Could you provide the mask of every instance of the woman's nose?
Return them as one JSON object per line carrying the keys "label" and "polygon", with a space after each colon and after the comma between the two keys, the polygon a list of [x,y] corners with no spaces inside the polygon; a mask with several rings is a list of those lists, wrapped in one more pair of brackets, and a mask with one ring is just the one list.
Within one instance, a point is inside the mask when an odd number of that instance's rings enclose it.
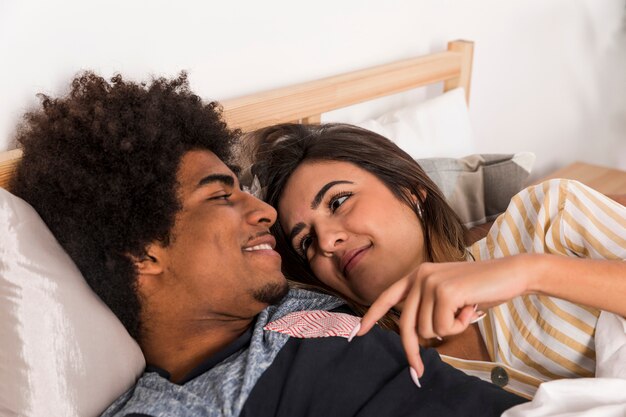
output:
{"label": "woman's nose", "polygon": [[332,255],[335,251],[343,246],[347,239],[347,233],[337,225],[325,225],[321,227],[318,225],[316,232],[317,232],[318,243],[321,250],[325,256]]}

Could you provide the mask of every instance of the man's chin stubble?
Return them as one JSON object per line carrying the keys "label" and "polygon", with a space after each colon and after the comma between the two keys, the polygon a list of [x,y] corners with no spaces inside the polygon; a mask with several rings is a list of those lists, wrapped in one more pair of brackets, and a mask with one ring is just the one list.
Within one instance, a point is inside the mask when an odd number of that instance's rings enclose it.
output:
{"label": "man's chin stubble", "polygon": [[278,303],[285,297],[289,290],[289,286],[286,280],[281,283],[270,283],[265,285],[265,286],[254,291],[253,294],[254,299],[264,304],[273,305]]}

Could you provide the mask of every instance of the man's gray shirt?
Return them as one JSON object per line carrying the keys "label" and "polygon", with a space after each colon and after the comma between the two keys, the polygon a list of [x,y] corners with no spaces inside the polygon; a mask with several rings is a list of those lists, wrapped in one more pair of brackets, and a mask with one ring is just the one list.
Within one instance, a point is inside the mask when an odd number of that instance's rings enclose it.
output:
{"label": "man's gray shirt", "polygon": [[106,410],[103,416],[261,416],[368,416],[399,415],[496,416],[506,409],[524,400],[493,385],[466,375],[442,362],[434,349],[421,350],[426,371],[421,380],[422,388],[417,388],[410,378],[408,365],[398,335],[376,327],[367,334],[348,343],[346,338],[358,318],[338,309],[344,302],[331,296],[293,288],[279,305],[268,307],[260,313],[251,329],[222,351],[208,358],[179,384],[170,382],[167,372],[149,366],[136,385]]}

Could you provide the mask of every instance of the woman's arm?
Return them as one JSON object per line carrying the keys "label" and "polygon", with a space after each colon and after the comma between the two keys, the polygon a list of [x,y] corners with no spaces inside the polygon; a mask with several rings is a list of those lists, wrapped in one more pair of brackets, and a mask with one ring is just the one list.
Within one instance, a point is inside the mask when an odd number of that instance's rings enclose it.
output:
{"label": "woman's arm", "polygon": [[528,258],[527,266],[539,272],[531,278],[527,288],[530,293],[548,295],[611,312],[626,317],[626,261],[610,260],[587,259],[547,255],[526,254],[519,257]]}
{"label": "woman's arm", "polygon": [[626,316],[626,261],[583,259],[544,254],[522,254],[503,258],[479,262],[439,263],[425,263],[415,272],[399,281],[382,293],[362,319],[361,328],[357,335],[365,334],[393,306],[401,309],[400,332],[409,362],[420,376],[424,371],[418,352],[418,335],[427,338],[449,336],[463,332],[480,314],[472,306],[478,304],[480,309],[494,306],[520,295],[531,294],[549,295]]}

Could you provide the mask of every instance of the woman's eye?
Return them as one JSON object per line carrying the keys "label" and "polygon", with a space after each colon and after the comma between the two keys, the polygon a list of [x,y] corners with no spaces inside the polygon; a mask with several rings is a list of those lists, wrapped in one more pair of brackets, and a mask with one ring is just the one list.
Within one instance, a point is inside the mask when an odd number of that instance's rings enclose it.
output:
{"label": "woman's eye", "polygon": [[332,199],[331,200],[329,205],[331,212],[335,212],[350,196],[351,195],[342,195],[344,196],[339,196]]}
{"label": "woman's eye", "polygon": [[308,250],[312,243],[313,238],[309,235],[306,235],[300,240],[299,245],[299,249],[303,257],[306,257],[306,254]]}

